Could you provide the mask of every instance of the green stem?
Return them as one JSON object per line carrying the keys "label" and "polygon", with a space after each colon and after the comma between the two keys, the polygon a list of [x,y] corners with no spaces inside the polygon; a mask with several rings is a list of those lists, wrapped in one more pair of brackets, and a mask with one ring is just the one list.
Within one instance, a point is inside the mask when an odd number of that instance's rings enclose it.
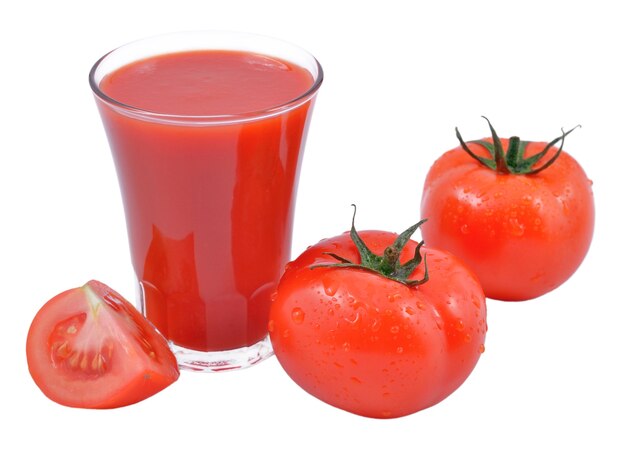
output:
{"label": "green stem", "polygon": [[[356,205],[353,204],[354,212],[352,220],[351,237],[360,255],[360,261],[357,263],[330,252],[323,253],[330,256],[340,262],[335,263],[311,265],[311,269],[323,267],[328,268],[342,268],[363,269],[409,286],[418,286],[428,281],[428,268],[426,262],[426,256],[422,257],[421,252],[423,241],[417,245],[413,258],[405,264],[401,264],[399,259],[402,251],[415,231],[427,220],[425,219],[410,227],[399,235],[391,246],[386,247],[382,256],[375,255],[363,241],[355,228]],[[408,278],[423,260],[425,274],[422,279],[417,280]]]}
{"label": "green stem", "polygon": [[[578,125],[566,132],[562,129],[562,135],[554,139],[550,142],[546,144],[543,150],[534,155],[527,157],[524,156],[529,141],[522,141],[518,136],[510,137],[506,154],[504,152],[501,140],[488,119],[483,115],[489,126],[493,142],[489,142],[485,140],[471,141],[471,143],[479,144],[489,152],[491,158],[481,157],[472,152],[470,148],[462,138],[458,128],[455,128],[457,138],[465,152],[484,166],[501,174],[528,175],[534,175],[544,170],[553,164],[561,154],[564,146],[565,137],[581,125]],[[538,168],[533,167],[548,153],[548,151],[560,141],[559,150],[546,162]]]}

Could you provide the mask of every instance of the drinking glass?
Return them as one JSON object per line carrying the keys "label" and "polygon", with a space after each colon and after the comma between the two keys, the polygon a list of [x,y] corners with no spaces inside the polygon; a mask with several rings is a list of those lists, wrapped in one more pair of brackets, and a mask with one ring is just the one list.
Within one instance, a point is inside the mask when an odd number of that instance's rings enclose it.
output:
{"label": "drinking glass", "polygon": [[[97,61],[91,70],[89,79],[114,160],[123,202],[132,263],[137,280],[139,308],[168,341],[182,369],[216,371],[246,368],[272,355],[267,328],[270,303],[285,265],[290,257],[293,216],[298,180],[307,132],[316,95],[323,78],[322,67],[312,55],[299,47],[280,40],[257,35],[228,32],[187,32],[168,34],[136,41],[113,50]],[[103,84],[112,73],[161,55],[188,53],[197,51],[242,52],[250,55],[256,66],[268,71],[275,67],[298,67],[309,73],[310,84],[298,94],[259,109],[245,109],[231,113],[171,112],[134,104],[132,100],[107,92]],[[234,91],[233,99],[242,101],[246,86]],[[164,98],[173,88],[164,86],[158,91]],[[207,81],[200,93],[210,92],[211,82]]]}

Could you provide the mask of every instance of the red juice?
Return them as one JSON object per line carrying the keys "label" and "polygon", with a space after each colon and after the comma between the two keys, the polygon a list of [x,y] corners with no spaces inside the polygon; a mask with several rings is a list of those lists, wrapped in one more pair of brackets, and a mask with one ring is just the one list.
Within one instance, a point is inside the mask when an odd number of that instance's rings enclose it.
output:
{"label": "red juice", "polygon": [[116,165],[125,210],[132,262],[142,290],[142,304],[147,317],[168,339],[185,348],[201,351],[222,351],[253,345],[266,337],[270,299],[290,253],[293,214],[298,174],[313,98],[301,99],[311,92],[315,80],[309,71],[284,60],[247,52],[211,50],[199,50],[158,55],[127,64],[105,75],[97,86],[109,100],[97,100]]}

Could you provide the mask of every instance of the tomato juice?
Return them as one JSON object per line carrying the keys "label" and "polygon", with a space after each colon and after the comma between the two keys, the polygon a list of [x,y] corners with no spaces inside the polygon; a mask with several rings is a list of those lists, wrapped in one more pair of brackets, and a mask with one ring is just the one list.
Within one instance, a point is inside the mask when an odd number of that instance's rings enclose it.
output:
{"label": "tomato juice", "polygon": [[300,163],[314,97],[321,80],[321,68],[313,73],[306,68],[276,57],[250,52],[207,49],[169,52],[135,60],[103,75],[98,82],[92,69],[92,84],[115,162],[124,204],[132,263],[141,288],[142,307],[149,320],[175,345],[197,351],[224,351],[253,345],[266,338],[270,299],[290,255],[292,222]]}

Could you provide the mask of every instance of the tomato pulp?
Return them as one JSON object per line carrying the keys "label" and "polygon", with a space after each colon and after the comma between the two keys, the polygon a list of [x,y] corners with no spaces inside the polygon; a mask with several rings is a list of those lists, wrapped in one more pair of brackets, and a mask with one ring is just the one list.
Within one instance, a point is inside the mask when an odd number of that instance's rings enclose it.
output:
{"label": "tomato pulp", "polygon": [[292,219],[300,161],[314,95],[311,91],[317,82],[307,69],[282,60],[246,52],[232,51],[198,50],[158,55],[125,65],[104,76],[98,85],[105,98],[97,100],[114,158],[124,204],[133,266],[142,289],[144,313],[164,336],[179,346],[200,351],[223,351],[255,344],[266,336],[270,301],[283,267],[290,257]]}

